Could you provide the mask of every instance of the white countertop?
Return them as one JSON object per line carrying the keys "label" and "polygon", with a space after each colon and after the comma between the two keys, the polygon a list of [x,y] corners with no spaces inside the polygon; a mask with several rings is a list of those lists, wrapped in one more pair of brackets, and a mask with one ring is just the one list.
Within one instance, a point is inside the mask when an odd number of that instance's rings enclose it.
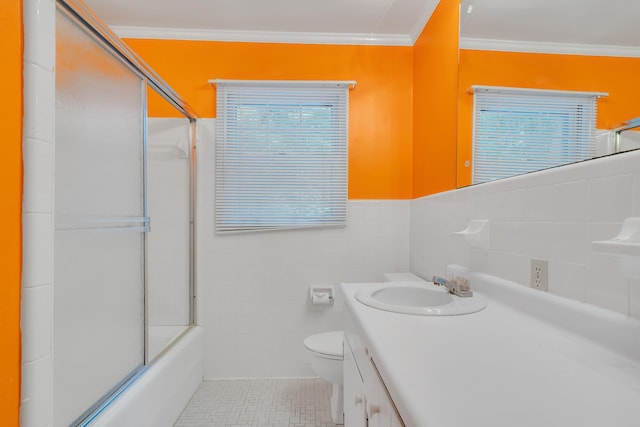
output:
{"label": "white countertop", "polygon": [[[640,426],[640,362],[635,353],[615,351],[572,331],[513,308],[502,298],[493,298],[487,294],[498,295],[499,289],[484,294],[489,306],[481,312],[458,316],[423,316],[392,313],[368,307],[356,301],[354,295],[358,289],[369,284],[342,284],[341,288],[345,296],[345,305],[368,348],[401,416],[408,427],[428,426],[447,427],[537,427]],[[640,321],[606,312],[604,318],[613,320],[611,334],[624,345],[624,340],[633,339],[634,352],[640,336],[636,334]],[[534,309],[545,308],[545,299],[555,300],[561,318],[564,300],[546,293],[540,298],[528,288],[514,284],[524,292],[522,298],[532,297]],[[584,305],[586,311],[578,306],[579,316],[590,315],[591,307]],[[605,311],[593,307],[594,319],[599,320]],[[576,308],[576,302],[567,301],[567,308]]]}

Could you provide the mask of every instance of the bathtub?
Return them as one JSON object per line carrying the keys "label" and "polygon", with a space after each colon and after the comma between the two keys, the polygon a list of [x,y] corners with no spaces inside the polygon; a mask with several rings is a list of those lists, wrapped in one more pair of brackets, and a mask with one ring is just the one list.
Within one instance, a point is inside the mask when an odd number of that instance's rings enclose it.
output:
{"label": "bathtub", "polygon": [[150,326],[148,329],[148,352],[150,360],[154,360],[160,352],[164,350],[168,345],[183,334],[185,330],[189,329],[189,326],[177,325],[163,325],[159,326]]}
{"label": "bathtub", "polygon": [[87,426],[95,427],[171,427],[177,419],[198,387],[203,377],[203,329],[197,325],[187,331],[162,354],[146,368],[140,376],[130,385]]}

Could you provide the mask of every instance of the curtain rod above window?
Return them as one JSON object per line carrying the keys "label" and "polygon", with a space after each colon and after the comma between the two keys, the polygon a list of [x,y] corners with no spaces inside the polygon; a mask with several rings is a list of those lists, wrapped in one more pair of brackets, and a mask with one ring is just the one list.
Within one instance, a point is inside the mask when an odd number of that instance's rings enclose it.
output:
{"label": "curtain rod above window", "polygon": [[467,92],[472,95],[474,92],[495,93],[500,93],[504,92],[513,93],[521,93],[525,94],[530,93],[542,93],[546,95],[550,95],[569,96],[573,95],[578,96],[593,96],[599,98],[608,96],[610,93],[600,92],[578,91],[558,90],[527,88],[506,87],[498,86],[494,86],[472,85]]}
{"label": "curtain rod above window", "polygon": [[223,84],[244,85],[244,84],[253,86],[262,85],[267,85],[272,87],[279,84],[286,85],[298,84],[300,85],[322,87],[344,87],[348,86],[350,90],[355,90],[357,83],[355,80],[347,81],[339,81],[329,80],[325,81],[309,80],[236,80],[216,79],[212,79],[207,82],[212,85]]}

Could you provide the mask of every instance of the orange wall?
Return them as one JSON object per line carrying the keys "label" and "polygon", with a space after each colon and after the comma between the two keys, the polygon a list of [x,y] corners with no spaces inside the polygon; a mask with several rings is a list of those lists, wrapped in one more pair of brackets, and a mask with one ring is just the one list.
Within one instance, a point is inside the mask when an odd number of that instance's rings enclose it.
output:
{"label": "orange wall", "polygon": [[0,158],[0,180],[3,190],[0,199],[0,235],[2,235],[2,256],[0,256],[0,271],[2,271],[2,280],[0,284],[0,364],[0,425],[5,426],[17,426],[19,422],[20,374],[20,324],[21,242],[22,162],[21,152],[22,135],[22,0],[0,0],[0,56],[3,60],[0,82],[0,93],[4,94],[0,106],[3,140]]}
{"label": "orange wall", "polygon": [[414,47],[414,99],[413,115],[414,119],[413,136],[413,198],[456,188],[456,156],[458,65],[458,40],[459,0],[441,0]]}
{"label": "orange wall", "polygon": [[545,89],[608,92],[609,96],[598,101],[598,128],[606,129],[626,120],[639,115],[638,100],[640,96],[640,87],[635,83],[635,79],[640,73],[640,58],[601,57],[591,56],[502,52],[469,50],[460,50],[459,127],[458,187],[471,184],[471,167],[465,168],[463,163],[467,160],[472,161],[472,130],[473,96],[467,92],[471,85],[487,85]]}
{"label": "orange wall", "polygon": [[[215,88],[208,84],[209,79],[357,80],[357,89],[350,92],[349,181],[349,199],[407,199],[412,197],[412,115],[413,47],[403,47],[251,43],[128,39],[127,43],[173,88],[203,117],[215,117]],[[150,97],[150,114],[156,116],[176,116],[174,111],[155,97]]]}

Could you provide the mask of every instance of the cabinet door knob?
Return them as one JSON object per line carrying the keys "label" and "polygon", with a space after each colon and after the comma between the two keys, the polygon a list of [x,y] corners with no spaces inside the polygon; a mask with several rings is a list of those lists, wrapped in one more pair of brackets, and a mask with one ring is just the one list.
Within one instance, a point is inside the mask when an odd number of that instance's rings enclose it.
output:
{"label": "cabinet door knob", "polygon": [[355,406],[357,406],[361,404],[362,402],[363,404],[363,399],[361,397],[357,396],[356,396],[354,400]]}
{"label": "cabinet door knob", "polygon": [[368,415],[371,417],[376,414],[380,413],[380,407],[377,405],[369,405]]}

